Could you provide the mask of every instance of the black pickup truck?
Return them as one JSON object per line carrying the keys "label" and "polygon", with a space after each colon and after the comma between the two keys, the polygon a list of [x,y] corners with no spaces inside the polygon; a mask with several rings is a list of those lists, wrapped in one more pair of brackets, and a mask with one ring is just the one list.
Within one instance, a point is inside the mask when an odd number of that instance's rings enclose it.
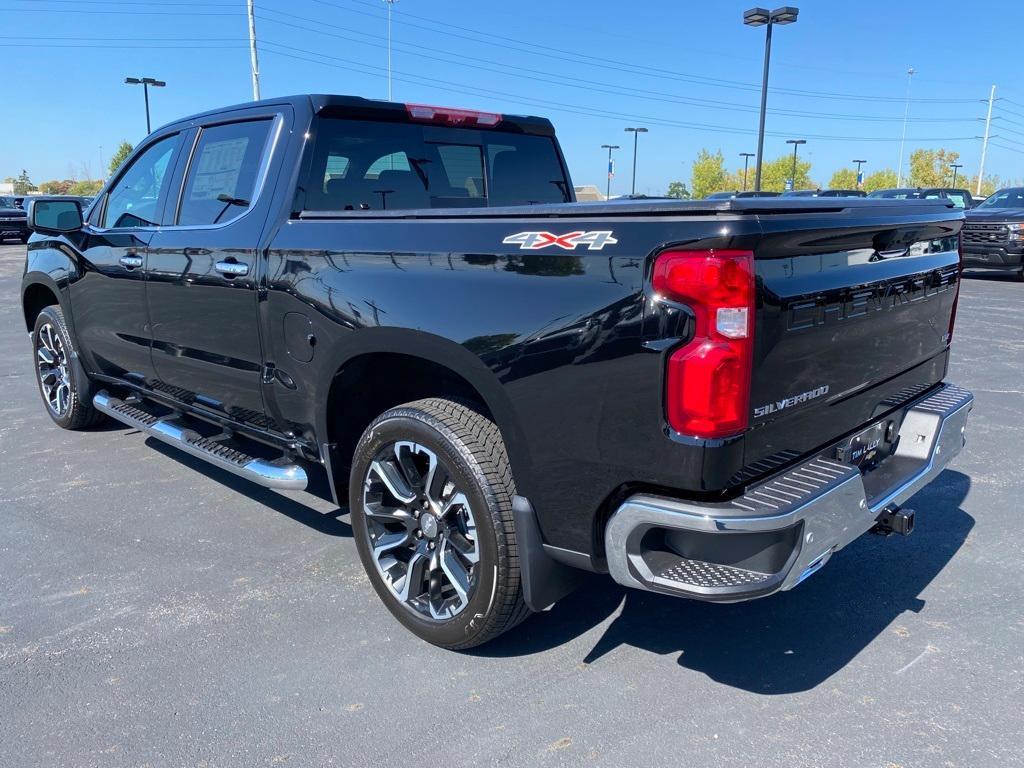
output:
{"label": "black pickup truck", "polygon": [[1019,280],[1024,280],[1024,187],[1000,189],[975,208],[967,212],[963,233],[963,253],[965,266],[975,268],[1014,270]]}
{"label": "black pickup truck", "polygon": [[78,202],[40,198],[33,205],[22,302],[45,407],[59,427],[80,429],[108,416],[263,486],[297,491],[325,476],[337,503],[348,505],[360,557],[380,598],[404,625],[433,644],[459,649],[484,642],[559,599],[585,571],[605,572],[622,585],[710,601],[739,601],[793,588],[867,530],[908,533],[915,518],[903,505],[960,451],[973,396],[945,379],[961,272],[958,240],[964,217],[945,201],[756,198],[707,201],[632,200],[579,204],[548,120],[331,96],[298,96],[229,108],[177,121],[148,136],[83,216]]}

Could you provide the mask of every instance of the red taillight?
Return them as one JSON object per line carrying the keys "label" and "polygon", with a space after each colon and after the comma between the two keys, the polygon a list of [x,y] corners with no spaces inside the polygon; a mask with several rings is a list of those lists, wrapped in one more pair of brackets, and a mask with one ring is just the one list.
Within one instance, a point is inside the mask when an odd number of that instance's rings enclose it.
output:
{"label": "red taillight", "polygon": [[471,127],[492,127],[498,125],[504,117],[500,114],[419,104],[405,104],[406,108],[410,118],[421,121],[440,123],[456,126]]}
{"label": "red taillight", "polygon": [[672,429],[686,435],[703,438],[719,438],[742,432],[749,424],[750,383],[753,353],[753,330],[755,286],[753,252],[731,250],[673,251],[662,253],[654,263],[653,288],[659,297],[687,305],[695,315],[695,331],[692,339],[669,356],[666,375],[666,416]]}

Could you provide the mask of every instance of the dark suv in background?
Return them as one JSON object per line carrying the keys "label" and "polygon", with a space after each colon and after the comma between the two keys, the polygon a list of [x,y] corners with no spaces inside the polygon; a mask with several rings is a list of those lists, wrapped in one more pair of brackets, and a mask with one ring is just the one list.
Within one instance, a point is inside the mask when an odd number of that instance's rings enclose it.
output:
{"label": "dark suv in background", "polygon": [[17,206],[14,197],[2,196],[0,200],[0,243],[7,239],[17,239],[26,244],[29,237],[26,211]]}
{"label": "dark suv in background", "polygon": [[966,212],[966,221],[963,230],[963,255],[965,267],[1011,270],[1015,270],[1020,279],[1024,281],[1024,186],[999,190],[987,198],[975,208]]}

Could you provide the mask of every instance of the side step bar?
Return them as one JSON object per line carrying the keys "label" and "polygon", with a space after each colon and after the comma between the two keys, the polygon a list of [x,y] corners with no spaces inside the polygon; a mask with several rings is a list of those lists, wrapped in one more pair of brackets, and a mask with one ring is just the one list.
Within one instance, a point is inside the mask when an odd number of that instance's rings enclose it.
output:
{"label": "side step bar", "polygon": [[250,456],[216,439],[205,437],[176,421],[174,416],[157,417],[102,390],[93,397],[93,404],[96,409],[144,433],[220,468],[265,487],[286,490],[304,490],[308,484],[305,470],[300,466],[282,459],[271,461]]}

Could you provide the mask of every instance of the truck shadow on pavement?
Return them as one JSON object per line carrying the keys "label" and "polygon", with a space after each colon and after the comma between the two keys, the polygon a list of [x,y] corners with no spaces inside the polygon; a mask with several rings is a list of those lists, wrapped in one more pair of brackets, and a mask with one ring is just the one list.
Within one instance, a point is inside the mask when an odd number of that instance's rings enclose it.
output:
{"label": "truck shadow on pavement", "polygon": [[[154,438],[146,438],[147,446],[193,471],[198,472],[270,509],[328,536],[352,537],[351,525],[339,518],[347,515],[347,509],[334,507],[331,512],[323,513],[297,500],[258,485],[165,444]],[[325,500],[332,501],[327,480],[323,473],[311,472],[307,492]]]}
{"label": "truck shadow on pavement", "polygon": [[[971,485],[968,476],[948,469],[907,505],[918,510],[918,527],[910,538],[863,536],[835,555],[826,567],[795,589],[756,601],[728,605],[703,603],[623,588],[600,578],[493,643],[476,650],[480,656],[515,656],[540,652],[562,644],[590,630],[621,607],[621,611],[583,660],[592,665],[625,644],[661,655],[678,654],[678,665],[704,674],[722,684],[766,695],[785,694],[813,689],[845,666],[906,611],[921,612],[926,602],[918,596],[935,579],[963,545],[975,522],[960,506]],[[955,585],[939,583],[938,591],[955,590]]]}

